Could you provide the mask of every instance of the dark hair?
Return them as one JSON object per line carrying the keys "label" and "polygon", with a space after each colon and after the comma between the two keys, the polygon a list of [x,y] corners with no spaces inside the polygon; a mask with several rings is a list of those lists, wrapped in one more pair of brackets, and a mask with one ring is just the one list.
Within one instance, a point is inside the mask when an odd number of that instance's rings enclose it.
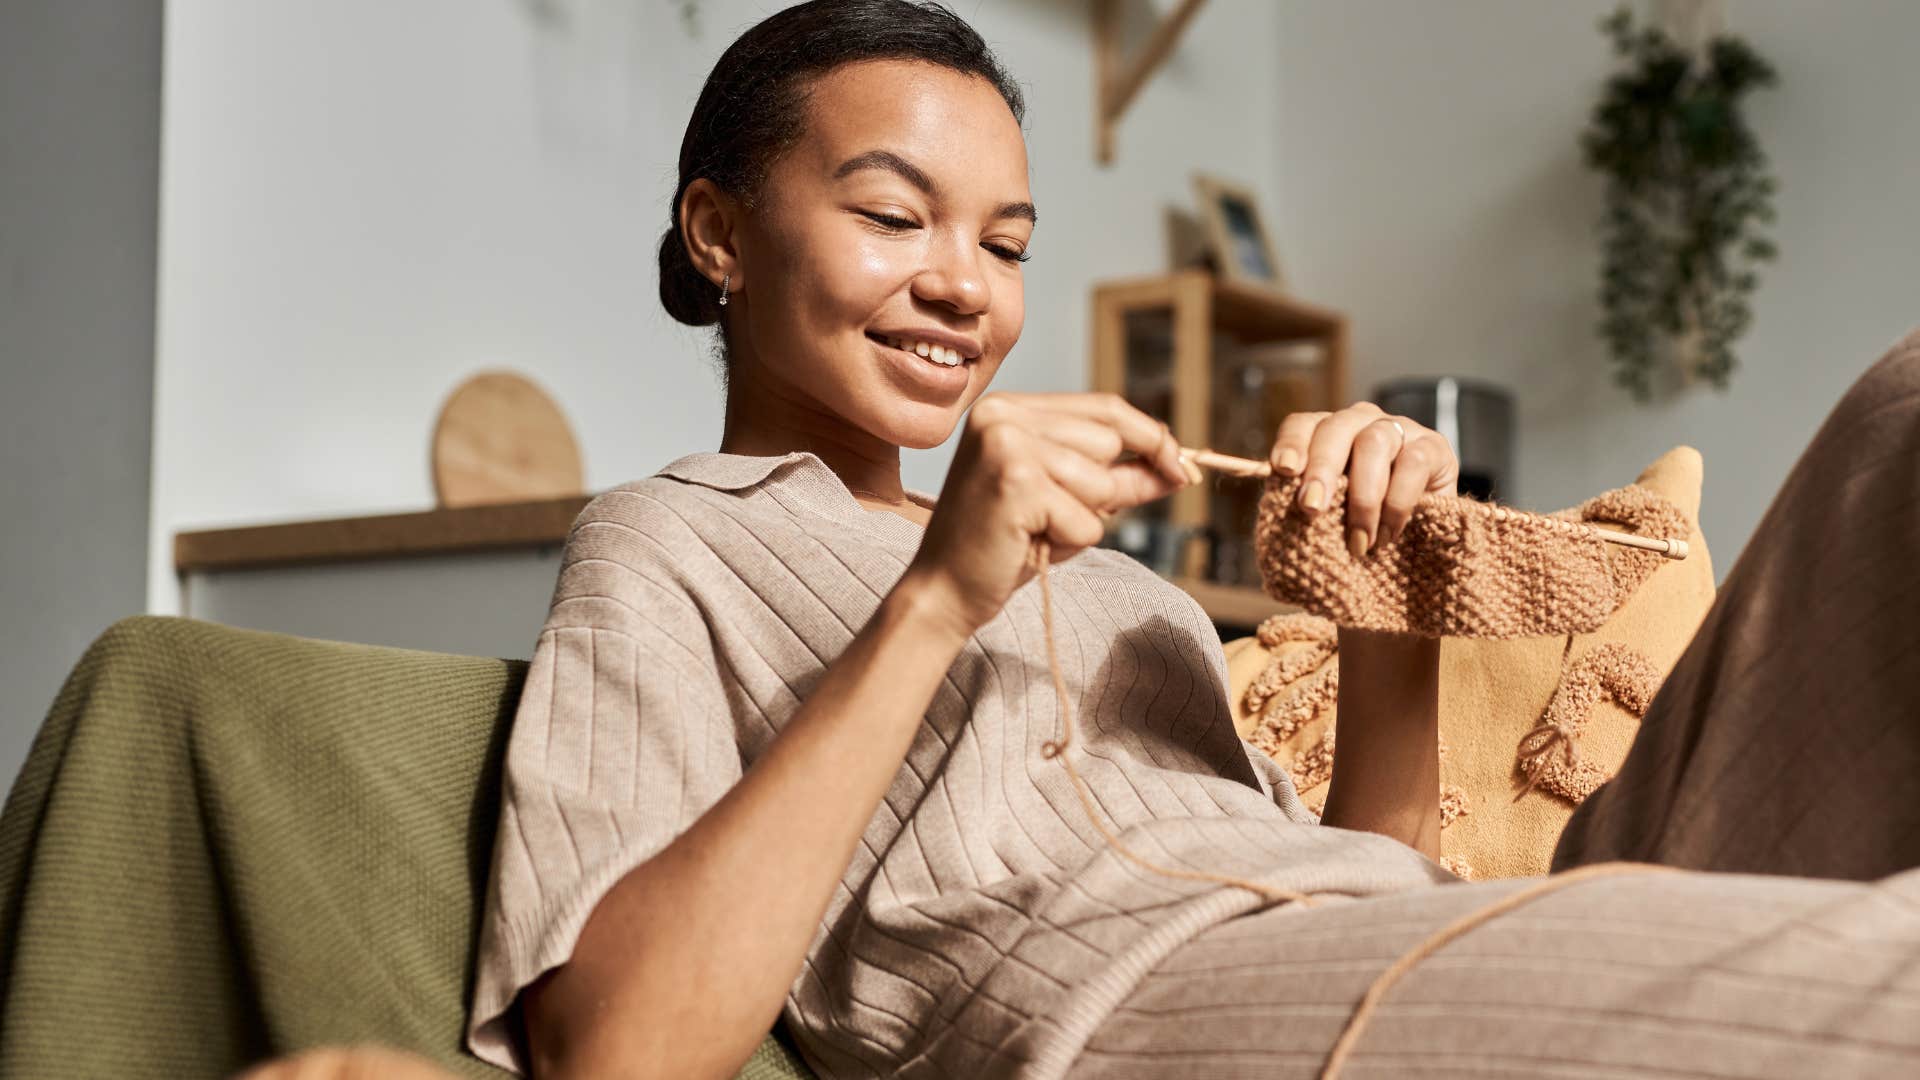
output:
{"label": "dark hair", "polygon": [[702,176],[751,207],[772,164],[803,135],[808,83],[831,69],[850,62],[889,59],[921,60],[988,80],[1007,103],[1017,121],[1024,120],[1023,95],[975,30],[949,8],[929,0],[810,0],[776,13],[747,30],[724,51],[704,84],[685,131],[679,157],[679,178],[669,210],[670,224],[659,246],[660,298],[668,313],[681,323],[701,327],[721,322],[717,287],[693,267],[679,225],[679,206],[689,183]]}

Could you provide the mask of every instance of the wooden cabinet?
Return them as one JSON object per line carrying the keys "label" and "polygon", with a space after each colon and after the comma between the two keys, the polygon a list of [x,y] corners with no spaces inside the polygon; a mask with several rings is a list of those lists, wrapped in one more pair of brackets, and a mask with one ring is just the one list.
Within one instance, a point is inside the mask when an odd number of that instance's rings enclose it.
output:
{"label": "wooden cabinet", "polygon": [[[1139,407],[1167,421],[1183,446],[1213,448],[1245,456],[1264,457],[1280,413],[1304,409],[1332,409],[1347,403],[1347,320],[1341,313],[1274,291],[1226,281],[1196,268],[1159,276],[1110,281],[1094,287],[1091,383],[1096,390],[1120,393]],[[1175,558],[1174,580],[1199,598],[1218,623],[1249,627],[1265,614],[1285,609],[1246,579],[1252,510],[1260,495],[1258,482],[1210,477],[1207,484],[1187,487],[1149,512],[1174,529],[1196,531]],[[1304,345],[1312,360],[1275,376],[1290,381],[1290,394],[1265,394],[1261,402],[1222,400],[1243,390],[1221,385],[1228,368],[1222,349],[1240,349],[1234,368],[1267,368],[1258,346]],[[1239,553],[1229,568],[1210,557],[1209,535]],[[1270,389],[1287,390],[1277,381]]]}

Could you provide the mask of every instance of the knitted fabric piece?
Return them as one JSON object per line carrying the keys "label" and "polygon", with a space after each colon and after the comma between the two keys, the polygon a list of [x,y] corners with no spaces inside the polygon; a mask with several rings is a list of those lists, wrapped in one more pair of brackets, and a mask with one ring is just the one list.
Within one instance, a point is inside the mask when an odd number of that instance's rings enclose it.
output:
{"label": "knitted fabric piece", "polygon": [[1669,501],[1643,487],[1629,486],[1602,493],[1574,508],[1547,515],[1516,513],[1467,496],[1428,496],[1416,510],[1400,537],[1355,560],[1345,542],[1346,478],[1336,481],[1326,510],[1309,520],[1294,504],[1300,478],[1274,475],[1267,478],[1254,529],[1259,567],[1267,594],[1345,627],[1443,637],[1508,639],[1586,632],[1600,627],[1665,559],[1661,554],[1608,543],[1578,532],[1573,523],[1616,524],[1644,536],[1685,537],[1688,527],[1684,514]]}

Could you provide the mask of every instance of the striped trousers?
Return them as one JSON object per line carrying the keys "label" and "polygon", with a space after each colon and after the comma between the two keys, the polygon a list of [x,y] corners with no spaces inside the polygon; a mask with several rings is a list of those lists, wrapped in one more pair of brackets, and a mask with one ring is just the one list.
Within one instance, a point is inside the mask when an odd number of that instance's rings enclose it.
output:
{"label": "striped trousers", "polygon": [[[1726,579],[1709,613],[1653,703],[1617,776],[1583,804],[1560,836],[1554,871],[1615,859],[1657,863],[1687,871],[1594,878],[1548,894],[1484,923],[1425,959],[1394,987],[1366,1026],[1343,1077],[1920,1077],[1920,397],[1920,331],[1912,333],[1856,381],[1812,439]],[[1087,1042],[1071,1077],[1314,1077],[1366,988],[1394,960],[1451,921],[1530,884],[1513,880],[1441,886],[1364,900],[1267,908],[1211,927],[1159,963]]]}

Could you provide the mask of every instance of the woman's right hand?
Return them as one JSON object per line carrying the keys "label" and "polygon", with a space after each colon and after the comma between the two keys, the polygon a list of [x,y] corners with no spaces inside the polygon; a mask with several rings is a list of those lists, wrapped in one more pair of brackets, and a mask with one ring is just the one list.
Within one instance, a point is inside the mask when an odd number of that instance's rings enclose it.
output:
{"label": "woman's right hand", "polygon": [[[998,613],[1009,597],[1038,571],[1032,557],[1037,541],[1046,540],[1055,564],[1100,541],[1113,513],[1169,495],[1191,481],[1179,456],[1180,447],[1166,426],[1112,393],[1029,393],[989,392],[974,403],[919,550],[901,580],[930,589],[936,601],[930,606],[962,640]],[[1124,450],[1139,456],[1119,461]]]}

